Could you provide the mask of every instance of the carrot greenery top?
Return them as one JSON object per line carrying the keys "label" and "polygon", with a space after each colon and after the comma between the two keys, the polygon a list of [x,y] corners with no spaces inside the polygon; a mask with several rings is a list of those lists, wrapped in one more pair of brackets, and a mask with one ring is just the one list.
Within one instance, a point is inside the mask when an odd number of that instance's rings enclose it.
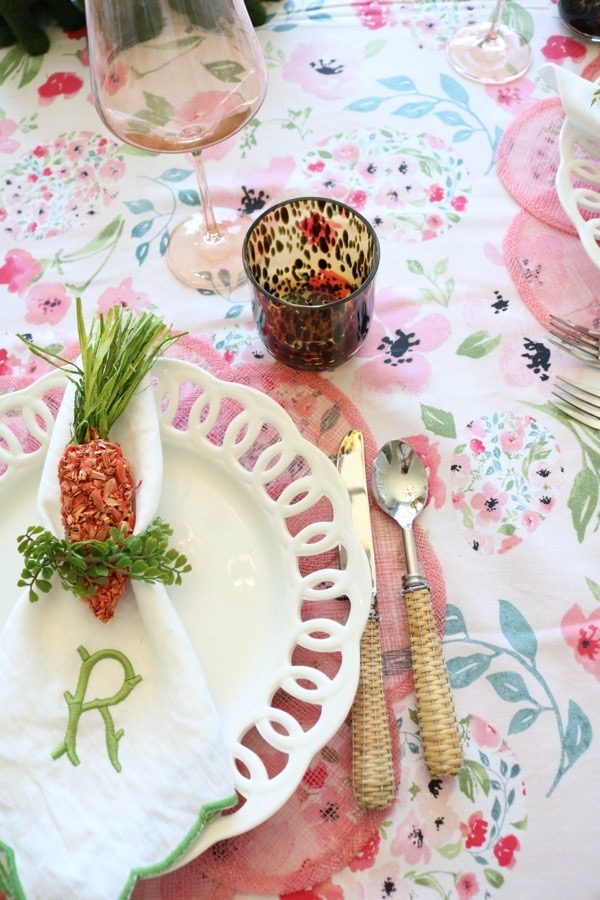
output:
{"label": "carrot greenery top", "polygon": [[81,352],[81,365],[38,347],[22,335],[18,335],[34,354],[54,366],[60,366],[67,376],[76,386],[73,423],[73,443],[83,444],[97,437],[107,439],[113,425],[127,406],[137,388],[163,350],[183,335],[172,334],[159,317],[147,312],[139,316],[118,306],[112,307],[105,316],[93,317],[87,333],[83,317],[81,301],[78,297],[76,302],[78,334]]}

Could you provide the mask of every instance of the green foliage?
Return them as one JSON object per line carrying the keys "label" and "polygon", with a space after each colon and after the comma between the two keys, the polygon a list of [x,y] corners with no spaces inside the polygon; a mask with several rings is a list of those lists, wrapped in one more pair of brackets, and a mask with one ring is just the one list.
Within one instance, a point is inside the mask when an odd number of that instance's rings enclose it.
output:
{"label": "green foliage", "polygon": [[128,404],[141,382],[163,350],[183,335],[171,334],[160,318],[148,312],[138,316],[131,311],[126,313],[121,306],[112,307],[105,316],[93,317],[87,333],[83,317],[81,299],[76,300],[78,334],[81,353],[81,366],[34,344],[22,335],[17,335],[33,353],[55,367],[62,367],[66,375],[76,386],[73,422],[73,442],[80,444],[89,442],[94,437],[108,438],[110,430]]}
{"label": "green foliage", "polygon": [[111,529],[106,541],[91,540],[71,543],[64,539],[59,539],[41,526],[30,526],[25,534],[18,537],[18,548],[25,560],[18,585],[29,589],[30,602],[37,601],[40,593],[48,593],[52,588],[51,579],[56,572],[63,588],[84,600],[93,595],[101,585],[105,585],[111,573],[124,573],[133,579],[146,582],[159,582],[166,585],[181,584],[181,576],[192,569],[186,557],[175,549],[168,547],[168,539],[172,534],[172,527],[156,517],[144,532],[126,537],[123,526]]}

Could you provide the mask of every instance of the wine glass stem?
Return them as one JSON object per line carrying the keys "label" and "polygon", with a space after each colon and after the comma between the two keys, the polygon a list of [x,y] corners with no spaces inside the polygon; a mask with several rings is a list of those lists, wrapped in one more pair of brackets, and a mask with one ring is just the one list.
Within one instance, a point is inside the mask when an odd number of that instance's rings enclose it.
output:
{"label": "wine glass stem", "polygon": [[210,241],[217,241],[221,239],[222,235],[217,224],[209,193],[205,170],[202,158],[201,151],[191,151],[192,163],[196,175],[203,212],[205,231],[204,239]]}
{"label": "wine glass stem", "polygon": [[504,10],[506,0],[498,0],[491,19],[489,30],[485,38],[485,42],[496,40],[498,37],[499,31],[502,21]]}

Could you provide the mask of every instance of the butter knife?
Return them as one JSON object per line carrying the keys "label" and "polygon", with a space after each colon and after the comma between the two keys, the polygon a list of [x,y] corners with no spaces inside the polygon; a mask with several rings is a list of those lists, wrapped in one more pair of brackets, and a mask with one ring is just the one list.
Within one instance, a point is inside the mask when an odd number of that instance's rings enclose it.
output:
{"label": "butter knife", "polygon": [[[337,459],[337,467],[349,493],[353,526],[366,553],[371,571],[371,602],[368,620],[361,639],[359,683],[352,711],[352,778],[354,794],[359,805],[368,809],[385,809],[392,803],[395,795],[395,786],[390,725],[384,689],[380,635],[380,618],[377,607],[377,590],[374,552],[364,455],[363,434],[357,430],[351,430],[342,438]],[[344,552],[342,547],[341,561],[344,565]]]}

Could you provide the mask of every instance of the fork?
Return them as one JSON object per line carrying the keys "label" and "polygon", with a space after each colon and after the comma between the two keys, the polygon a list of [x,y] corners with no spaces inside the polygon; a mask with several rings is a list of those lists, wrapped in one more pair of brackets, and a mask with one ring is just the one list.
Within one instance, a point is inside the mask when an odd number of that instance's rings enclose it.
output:
{"label": "fork", "polygon": [[600,332],[550,314],[549,325],[550,333],[558,339],[551,342],[561,347],[577,358],[584,361],[593,366],[600,366]]}
{"label": "fork", "polygon": [[554,405],[568,416],[594,429],[600,430],[600,390],[593,390],[590,385],[575,381],[571,381],[561,376],[556,376],[552,394],[559,399],[551,401]]}

